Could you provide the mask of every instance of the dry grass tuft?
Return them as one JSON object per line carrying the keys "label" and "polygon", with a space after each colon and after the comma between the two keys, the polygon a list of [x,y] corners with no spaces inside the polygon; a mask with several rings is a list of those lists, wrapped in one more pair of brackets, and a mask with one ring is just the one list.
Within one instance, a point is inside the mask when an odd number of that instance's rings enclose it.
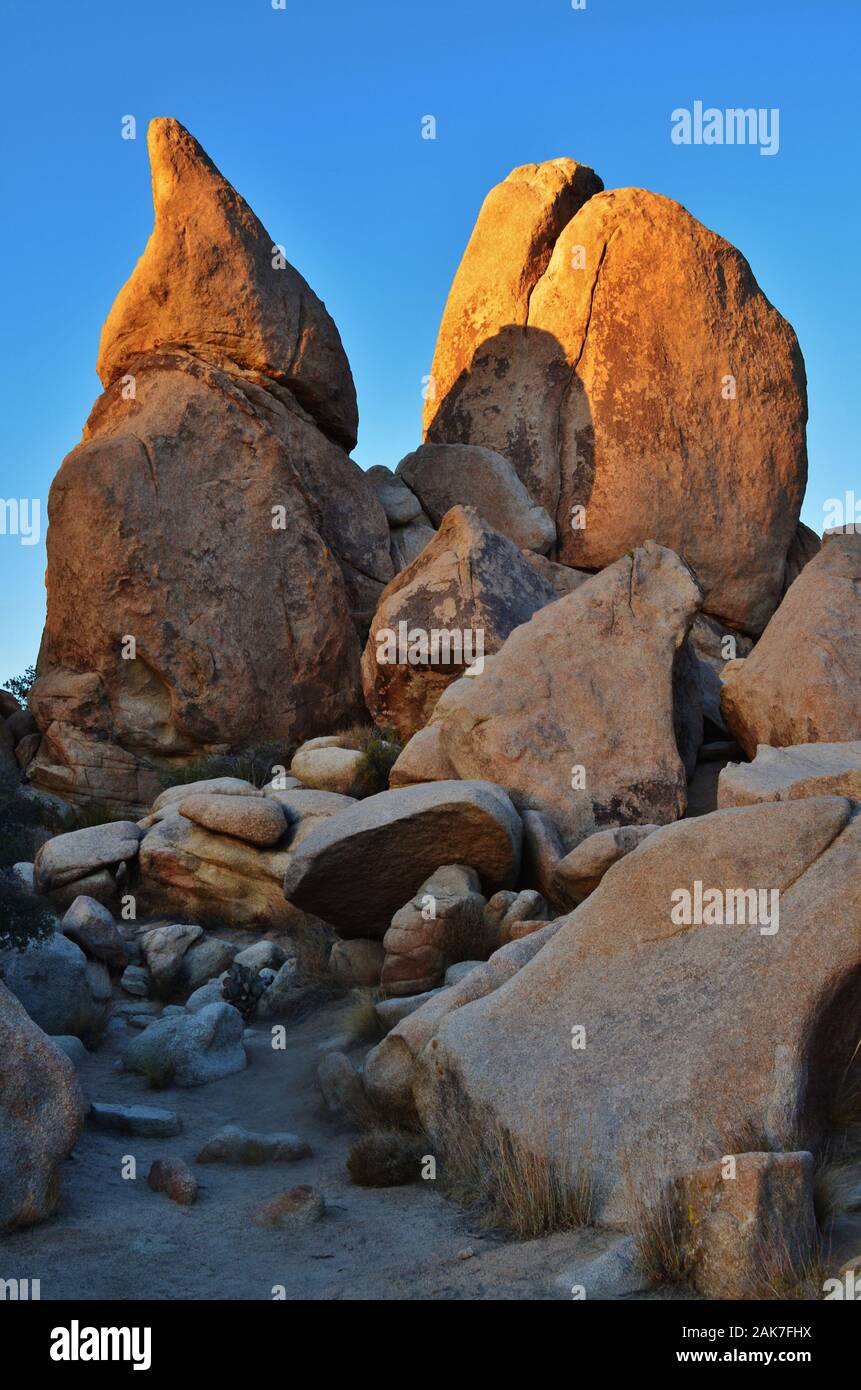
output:
{"label": "dry grass tuft", "polygon": [[632,1212],[631,1232],[633,1236],[642,1268],[653,1284],[660,1286],[670,1286],[685,1282],[687,1275],[687,1262],[685,1250],[685,1216],[674,1184],[655,1172],[644,1173],[639,1183],[634,1180],[628,1154],[623,1161],[628,1188],[630,1208]]}
{"label": "dry grass tuft", "polygon": [[377,1041],[384,1035],[375,1010],[377,991],[368,987],[356,987],[351,990],[346,1004],[338,1011],[338,1023],[342,1031],[355,1042],[364,1042]]}
{"label": "dry grass tuft", "polygon": [[[442,1182],[448,1194],[465,1205],[479,1208],[487,1224],[505,1229],[525,1239],[593,1224],[594,1188],[590,1151],[574,1162],[566,1152],[559,1160],[550,1159],[547,1127],[536,1126],[536,1148],[515,1137],[493,1119],[457,1102],[441,1106],[442,1127],[437,1136]],[[563,1135],[570,1132],[567,1125],[562,1126]]]}
{"label": "dry grass tuft", "polygon": [[751,1300],[814,1301],[822,1298],[823,1286],[828,1275],[826,1246],[818,1233],[814,1245],[809,1254],[803,1256],[790,1247],[784,1235],[776,1237],[762,1245],[756,1257],[753,1274],[754,1288],[750,1295]]}

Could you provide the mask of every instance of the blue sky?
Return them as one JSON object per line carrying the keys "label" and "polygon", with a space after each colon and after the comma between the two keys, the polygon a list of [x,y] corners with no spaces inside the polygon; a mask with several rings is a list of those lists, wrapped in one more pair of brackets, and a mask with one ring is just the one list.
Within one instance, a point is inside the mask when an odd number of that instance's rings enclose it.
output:
{"label": "blue sky", "polygon": [[[282,11],[267,0],[25,0],[3,0],[4,218],[0,227],[4,284],[0,498],[41,498],[44,529],[50,480],[76,441],[99,388],[95,365],[101,323],[146,242],[152,218],[144,129],[151,116],[173,115],[190,128],[323,299],[338,323],[356,378],[360,410],[359,463],[393,465],[420,440],[422,377],[428,373],[443,302],[486,189],[519,164],[567,155],[594,166],[608,186],[640,185],[670,195],[744,251],[764,291],[798,331],[809,377],[811,475],[803,518],[821,532],[825,498],[861,488],[858,460],[858,288],[857,62],[861,9],[856,0],[590,0],[579,11],[567,0],[290,0]],[[0,681],[36,658],[44,610],[44,547],[0,534]],[[780,149],[773,158],[748,147],[674,145],[670,112],[699,100],[708,106],[780,109]],[[122,117],[137,118],[138,140],[120,139]],[[421,118],[433,114],[437,140],[421,139]]]}

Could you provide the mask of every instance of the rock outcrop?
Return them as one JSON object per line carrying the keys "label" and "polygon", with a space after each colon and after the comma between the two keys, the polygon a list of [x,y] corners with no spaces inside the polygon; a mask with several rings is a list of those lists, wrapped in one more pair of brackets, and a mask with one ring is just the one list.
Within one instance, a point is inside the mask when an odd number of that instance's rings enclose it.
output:
{"label": "rock outcrop", "polygon": [[728,727],[749,757],[753,757],[759,744],[785,746],[817,742],[831,743],[861,739],[861,531],[827,532],[821,550],[809,561],[787,591],[786,596],[751,654],[727,671],[722,689],[722,711]]}
{"label": "rock outcrop", "polygon": [[701,597],[697,583],[686,565],[670,551],[649,542],[517,628],[479,674],[451,685],[437,703],[430,723],[409,742],[391,772],[392,786],[455,777],[487,779],[507,789],[518,809],[543,811],[554,823],[568,849],[596,830],[631,823],[666,823],[685,813],[686,779],[675,736],[673,672]]}
{"label": "rock outcrop", "polygon": [[393,579],[384,591],[374,616],[361,664],[366,705],[377,723],[408,737],[427,723],[442,692],[470,668],[480,670],[485,659],[500,649],[508,635],[556,597],[554,589],[526,562],[517,546],[493,528],[471,507],[455,506],[446,515],[438,532],[417,558]]}
{"label": "rock outcrop", "polygon": [[[649,538],[674,549],[692,565],[704,589],[706,610],[745,632],[760,633],[780,600],[806,481],[806,385],[803,361],[794,333],[761,292],[745,259],[670,199],[636,188],[599,192],[593,175],[578,208],[547,196],[531,202],[527,236],[516,216],[509,231],[510,205],[524,171],[515,171],[489,195],[454,281],[437,342],[432,373],[435,395],[424,412],[427,442],[485,445],[510,459],[529,493],[556,521],[559,560],[576,567],[599,570]],[[558,187],[560,160],[534,167],[526,186]]]}
{"label": "rock outcrop", "polygon": [[445,865],[434,872],[417,890],[410,901],[395,914],[383,940],[385,955],[381,977],[382,988],[386,996],[406,996],[425,992],[440,985],[450,964],[481,957],[485,938],[484,915],[486,900],[480,891],[480,879],[475,871],[460,865]]}
{"label": "rock outcrop", "polygon": [[0,1231],[26,1227],[51,1215],[59,1197],[59,1166],[73,1148],[83,1128],[85,1107],[73,1064],[30,1018],[14,995],[0,981],[0,1050],[3,1060],[0,1070]]}
{"label": "rock outcrop", "polygon": [[146,251],[106,322],[99,367],[106,388],[89,417],[81,444],[67,457],[52,487],[49,502],[47,619],[30,703],[43,739],[28,771],[32,782],[81,803],[92,801],[140,813],[158,791],[154,768],[264,741],[294,742],[329,728],[360,709],[359,642],[382,589],[393,575],[386,515],[360,468],[343,452],[355,439],[355,395],[338,334],[324,308],[294,270],[272,265],[271,240],[190,135],[173,121],[155,121],[151,129],[156,227]]}
{"label": "rock outcrop", "polygon": [[810,796],[841,795],[861,802],[861,740],[841,743],[816,743],[778,748],[760,744],[752,763],[730,763],[721,771],[718,782],[718,804],[720,808],[755,804],[763,802],[795,800]]}
{"label": "rock outcrop", "polygon": [[301,275],[289,263],[247,204],[220,173],[195,138],[175,119],[161,118],[150,122],[147,141],[152,174],[154,229],[134,271],[117,298],[103,328],[97,370],[105,389],[123,375],[138,355],[167,347],[185,349],[199,357],[257,372],[285,385],[325,432],[349,450],[356,442],[358,415],[352,375],[335,323]]}
{"label": "rock outcrop", "polygon": [[836,1095],[857,1043],[861,992],[861,884],[856,871],[861,845],[861,806],[840,797],[825,797],[721,811],[657,831],[610,870],[594,893],[564,922],[528,966],[493,993],[448,1012],[416,1058],[411,1090],[431,1135],[459,1122],[465,1108],[568,1169],[587,1162],[595,1179],[595,1217],[624,1223],[661,1198],[663,1184],[723,1155],[759,1150],[814,1149],[823,1141]]}

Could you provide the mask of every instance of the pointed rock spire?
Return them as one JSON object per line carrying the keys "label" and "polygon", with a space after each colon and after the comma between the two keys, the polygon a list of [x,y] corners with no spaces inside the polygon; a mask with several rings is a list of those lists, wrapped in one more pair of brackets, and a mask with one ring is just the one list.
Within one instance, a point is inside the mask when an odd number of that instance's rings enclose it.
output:
{"label": "pointed rock spire", "polygon": [[243,198],[228,183],[193,136],[175,119],[159,118],[149,123],[148,138],[155,218],[153,232],[131,276],[119,294],[103,327],[97,371],[105,387],[126,371],[137,354],[166,346],[181,347],[205,359],[263,373],[288,387],[325,434],[349,450],[355,445],[358,419],[355,390],[349,364],[333,319],[301,275],[279,253],[279,248]]}

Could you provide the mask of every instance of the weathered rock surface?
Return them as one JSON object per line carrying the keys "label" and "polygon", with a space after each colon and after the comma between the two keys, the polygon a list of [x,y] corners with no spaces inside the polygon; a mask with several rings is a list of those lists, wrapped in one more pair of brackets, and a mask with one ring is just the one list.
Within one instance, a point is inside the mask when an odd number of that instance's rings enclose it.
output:
{"label": "weathered rock surface", "polygon": [[38,851],[34,866],[34,880],[37,891],[45,894],[83,879],[104,868],[110,868],[136,858],[143,832],[131,821],[120,821],[73,831],[53,837]]}
{"label": "weathered rock surface", "polygon": [[[856,1045],[861,957],[861,883],[855,870],[861,850],[861,806],[842,798],[826,797],[722,811],[658,830],[614,867],[592,895],[559,928],[527,968],[485,998],[452,1010],[433,1030],[434,1046],[421,1052],[413,1079],[414,1098],[428,1130],[457,1121],[459,1104],[506,1128],[514,1138],[539,1147],[563,1167],[588,1158],[598,1183],[594,1215],[609,1222],[632,1219],[632,1173],[640,1200],[651,1203],[664,1183],[726,1153],[745,1151],[757,1135],[762,1149],[816,1148],[827,1128],[838,1085]],[[766,917],[735,922],[744,894],[752,892]],[[694,900],[699,882],[706,908],[701,926],[694,908],[685,916],[682,889]],[[585,1046],[577,1047],[573,1027],[584,1029]]]}
{"label": "weathered rock surface", "polygon": [[816,742],[851,741],[861,739],[861,532],[827,532],[820,552],[807,564],[792,585],[752,654],[726,674],[722,695],[722,710],[728,727],[750,758],[759,744],[784,746]]}
{"label": "weathered rock surface", "polygon": [[266,848],[274,846],[285,834],[287,825],[283,812],[273,800],[264,796],[256,798],[206,794],[187,797],[178,803],[179,814],[208,830],[233,837],[256,846]]}
{"label": "weathered rock surface", "polygon": [[62,919],[61,931],[88,955],[97,960],[103,961],[110,969],[123,970],[128,962],[129,954],[125,941],[111,914],[104,906],[93,899],[82,895],[76,898]]}
{"label": "weathered rock surface", "polygon": [[87,1123],[91,1128],[140,1137],[172,1137],[181,1133],[182,1125],[176,1113],[165,1108],[137,1105],[121,1105],[102,1103],[92,1103],[87,1113]]}
{"label": "weathered rock surface", "polygon": [[816,743],[778,748],[760,744],[752,763],[730,763],[720,773],[718,784],[718,804],[720,808],[776,801],[796,800],[805,797],[824,795],[840,795],[861,801],[861,741],[841,743]]}
{"label": "weathered rock surface", "polygon": [[[704,590],[706,611],[749,633],[761,632],[780,599],[806,481],[806,387],[803,360],[793,331],[762,294],[744,257],[671,200],[638,188],[596,192],[575,213],[549,227],[538,264],[508,231],[507,180],[490,194],[453,285],[439,335],[432,373],[437,397],[426,406],[426,440],[436,443],[467,443],[489,447],[510,459],[531,496],[556,520],[560,561],[597,571],[650,538],[676,551],[692,565]],[[509,276],[522,276],[526,291],[512,308]]]}
{"label": "weathered rock surface", "polygon": [[57,1203],[60,1183],[59,1165],[73,1149],[83,1127],[84,1105],[74,1065],[31,1019],[15,996],[0,982],[0,1141],[0,1231],[26,1227],[51,1215]]}
{"label": "weathered rock surface", "polygon": [[285,925],[294,917],[284,899],[281,885],[290,857],[285,848],[264,849],[230,836],[213,833],[176,814],[151,827],[141,844],[138,866],[137,894],[142,910],[154,915],[182,913],[206,924],[244,926],[259,924],[270,926]]}
{"label": "weathered rock surface", "polygon": [[[33,1021],[47,1034],[76,1036],[86,1041],[94,1040],[100,1033],[109,1011],[102,981],[87,969],[94,964],[74,942],[58,933],[46,939],[32,941],[22,950],[8,949],[0,952],[0,978],[20,1002]],[[108,981],[106,994],[111,995]]]}
{"label": "weathered rock surface", "polygon": [[291,772],[307,789],[325,791],[347,796],[354,790],[363,760],[360,750],[336,746],[298,749],[291,762]]}
{"label": "weathered rock surface", "polygon": [[725,732],[725,724],[721,710],[722,674],[729,660],[744,659],[753,648],[752,640],[740,633],[730,631],[716,619],[698,612],[692,625],[689,641],[697,663],[697,672],[700,685],[703,715],[719,733]]}
{"label": "weathered rock surface", "polygon": [[410,901],[395,913],[383,939],[384,959],[380,984],[386,996],[402,996],[422,993],[441,984],[448,966],[462,960],[481,958],[485,944],[484,915],[486,900],[481,893],[479,875],[472,869],[456,864],[439,867],[418,889]]}
{"label": "weathered rock surface", "polygon": [[[110,791],[112,747],[126,780],[116,782],[115,796],[135,792],[133,775],[143,762],[190,757],[215,745],[241,747],[267,739],[291,741],[337,722],[358,707],[358,650],[344,575],[320,530],[319,509],[298,471],[298,457],[333,474],[323,456],[340,452],[309,425],[277,403],[286,443],[237,379],[182,353],[147,356],[135,365],[136,399],[127,402],[118,383],[97,403],[80,446],[68,457],[51,487],[47,616],[32,705],[46,739],[34,763],[33,780],[82,799],[92,781],[76,749],[82,735],[94,745],[102,769],[98,792]],[[373,535],[372,506],[378,510],[379,582],[374,582],[371,607],[391,572],[385,518],[368,488],[369,527],[355,514],[342,535]],[[40,770],[57,759],[72,766],[73,785],[56,786],[57,777]],[[135,634],[136,658],[122,660],[122,634]],[[248,623],[248,613],[279,613],[278,623]],[[114,541],[92,552],[90,527]],[[85,687],[87,700],[64,695],[75,679]],[[69,612],[87,613],[85,640]],[[215,509],[198,505],[208,495],[219,498]],[[337,497],[341,489],[332,475],[327,495]],[[372,564],[363,553],[355,558],[370,572]]]}
{"label": "weathered rock surface", "polygon": [[397,475],[419,500],[434,526],[439,528],[446,513],[455,505],[472,507],[488,525],[524,550],[546,553],[556,541],[556,525],[544,509],[533,501],[508,459],[490,449],[464,444],[426,444],[403,458],[397,468]]}
{"label": "weathered rock surface", "polygon": [[91,413],[81,443],[63,463],[49,500],[48,615],[31,704],[43,740],[28,770],[33,781],[78,803],[95,802],[140,814],[158,792],[158,768],[264,741],[294,742],[359,711],[358,637],[393,571],[386,514],[361,469],[343,451],[355,442],[355,394],[333,321],[299,275],[272,253],[279,250],[188,133],[174,121],[158,120],[151,127],[156,226],[146,251],[104,326],[100,367],[106,389]]}
{"label": "weathered rock surface", "polygon": [[[415,1114],[412,1087],[416,1059],[430,1041],[441,1021],[449,1012],[498,988],[531,960],[549,942],[562,923],[551,922],[539,932],[521,940],[513,941],[493,954],[487,962],[480,964],[455,986],[432,991],[420,1008],[411,1008],[366,1058],[363,1079],[368,1097],[382,1110],[401,1118],[413,1118]],[[384,1001],[383,1009],[401,1002],[405,1008],[415,1001]]]}
{"label": "weathered rock surface", "polygon": [[609,868],[640,845],[652,832],[658,829],[657,825],[619,827],[598,832],[586,838],[555,866],[553,887],[557,897],[573,906],[580,903],[595,890]]}
{"label": "weathered rock surface", "polygon": [[225,1003],[214,1003],[192,1014],[173,1015],[158,1020],[125,1046],[122,1059],[127,1070],[142,1073],[155,1087],[170,1084],[182,1087],[197,1086],[243,1070],[247,1064],[247,1057],[242,1043],[243,1021],[238,1011]]}
{"label": "weathered rock surface", "polygon": [[196,1179],[186,1163],[177,1157],[168,1159],[157,1159],[151,1164],[147,1177],[147,1184],[152,1191],[162,1193],[170,1199],[180,1205],[191,1205],[196,1201],[198,1188]]}
{"label": "weathered rock surface", "polygon": [[550,584],[558,597],[563,597],[575,590],[593,576],[589,571],[575,569],[552,561],[545,556],[529,551],[523,551],[524,557],[540,576]]}
{"label": "weathered rock surface", "polygon": [[676,1198],[685,1219],[682,1226],[687,1279],[698,1293],[709,1299],[747,1299],[777,1296],[782,1282],[812,1266],[816,1247],[816,1219],[814,1207],[814,1158],[809,1152],[748,1152],[734,1157],[732,1176],[727,1177],[726,1157],[684,1176],[678,1183]]}
{"label": "weathered rock surface", "polygon": [[284,896],[296,906],[332,924],[343,937],[383,938],[394,913],[426,878],[443,864],[461,862],[477,870],[484,890],[492,892],[513,882],[521,860],[521,823],[507,795],[498,787],[482,781],[455,781],[388,791],[370,797],[343,814],[327,819],[314,830],[291,855],[284,881]]}
{"label": "weathered rock surface", "polygon": [[564,227],[588,199],[603,189],[603,183],[591,168],[563,158],[517,167],[487,194],[448,296],[436,345],[431,376],[433,387],[426,399],[424,418],[425,433],[434,438],[432,425],[459,383],[473,373],[483,345],[511,326],[523,331],[528,322],[531,295],[548,265],[555,244]]}
{"label": "weathered rock surface", "polygon": [[385,512],[390,528],[400,527],[421,519],[430,522],[423,509],[421,501],[408,485],[406,479],[397,476],[385,465],[375,465],[366,471],[366,477],[373,487],[376,495]]}
{"label": "weathered rock surface", "polygon": [[552,820],[568,849],[596,830],[629,823],[663,823],[681,817],[686,807],[686,779],[674,732],[674,666],[701,598],[697,583],[684,563],[672,552],[648,542],[567,596],[543,609],[511,634],[498,653],[486,662],[483,673],[449,686],[437,703],[429,726],[409,742],[391,772],[392,786],[439,777],[486,778],[506,788],[519,810],[536,809]]}
{"label": "weathered rock surface", "polygon": [[511,632],[556,598],[554,591],[524,559],[517,546],[494,529],[472,508],[455,506],[446,515],[438,532],[417,559],[388,584],[376,609],[361,664],[365,701],[375,721],[408,736],[426,724],[442,692],[468,669],[497,652]]}
{"label": "weathered rock surface", "polygon": [[817,534],[803,523],[799,521],[787,555],[784,577],[784,592],[801,572],[809,561],[816,556],[821,548],[821,540]]}
{"label": "weathered rock surface", "polygon": [[200,1163],[229,1163],[251,1165],[291,1162],[310,1156],[310,1146],[292,1133],[257,1133],[232,1124],[224,1126],[205,1143],[198,1153],[196,1161]]}
{"label": "weathered rock surface", "polygon": [[334,977],[347,987],[375,987],[379,985],[385,956],[385,950],[382,942],[358,938],[350,940],[338,940],[333,944],[329,957],[329,968]]}
{"label": "weathered rock surface", "polygon": [[196,924],[168,924],[144,933],[140,939],[140,948],[148,972],[153,994],[165,997],[169,996],[178,982],[183,966],[185,955],[192,946],[203,938],[202,928]]}
{"label": "weathered rock surface", "polygon": [[350,450],[357,440],[357,406],[351,371],[334,321],[300,274],[278,255],[278,247],[244,200],[223,177],[194,137],[176,119],[160,118],[150,122],[147,141],[152,174],[155,226],[142,256],[116,300],[103,329],[97,370],[105,388],[129,370],[135,356],[169,345],[184,348],[204,358],[259,372],[289,387],[324,432]]}

